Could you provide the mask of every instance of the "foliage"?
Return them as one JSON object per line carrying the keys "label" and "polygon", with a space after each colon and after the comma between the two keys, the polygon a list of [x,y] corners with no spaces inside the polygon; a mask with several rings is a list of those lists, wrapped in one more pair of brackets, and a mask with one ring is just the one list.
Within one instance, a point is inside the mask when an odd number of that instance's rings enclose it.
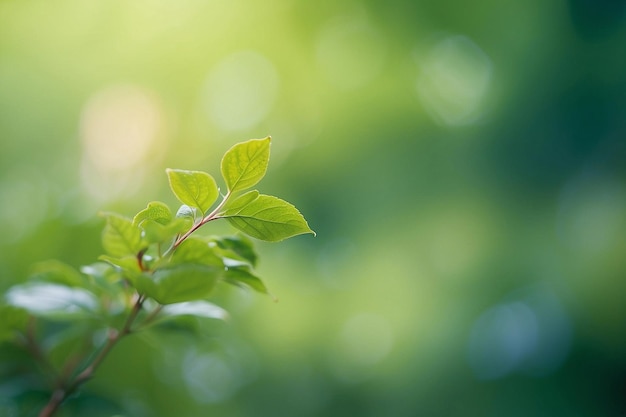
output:
{"label": "foliage", "polygon": [[[248,191],[264,177],[269,160],[270,141],[270,137],[239,143],[225,153],[220,167],[227,188],[219,203],[220,191],[214,178],[206,172],[166,169],[171,191],[182,204],[174,214],[164,202],[153,201],[131,219],[115,213],[102,213],[105,223],[102,235],[102,245],[105,251],[97,263],[83,267],[80,272],[61,262],[51,261],[37,265],[30,280],[9,289],[0,308],[0,342],[24,349],[36,360],[44,377],[51,381],[52,394],[39,416],[52,416],[66,398],[92,377],[97,368],[121,338],[139,330],[146,330],[177,321],[182,326],[189,322],[185,317],[193,316],[202,319],[224,319],[226,311],[209,301],[215,287],[221,283],[247,287],[265,294],[269,293],[264,283],[254,272],[257,259],[251,241],[245,235],[267,241],[279,241],[296,235],[313,232],[300,212],[292,205],[276,197],[260,194],[256,190]],[[199,237],[193,233],[208,222],[224,218],[243,235]],[[70,354],[58,360],[63,338],[73,334],[72,329],[87,327],[86,341],[80,349],[68,349]],[[38,336],[39,321],[54,323],[59,330],[54,343],[43,344]],[[101,343],[88,341],[98,340],[97,334],[107,335]]]}

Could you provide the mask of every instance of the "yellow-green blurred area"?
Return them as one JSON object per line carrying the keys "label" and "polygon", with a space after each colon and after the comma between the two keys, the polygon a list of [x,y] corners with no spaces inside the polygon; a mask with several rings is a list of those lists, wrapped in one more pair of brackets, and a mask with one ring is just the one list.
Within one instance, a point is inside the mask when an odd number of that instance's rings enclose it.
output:
{"label": "yellow-green blurred area", "polygon": [[[258,189],[296,204],[316,232],[276,244],[256,242],[261,257],[258,271],[279,301],[246,291],[220,288],[214,301],[231,312],[230,321],[200,324],[200,337],[174,331],[148,332],[124,339],[61,416],[329,416],[509,416],[622,416],[626,411],[626,2],[618,0],[520,1],[363,1],[75,0],[0,0],[0,291],[27,278],[31,264],[54,257],[77,267],[94,262],[101,252],[99,210],[112,210],[130,217],[154,199],[178,206],[166,183],[165,168],[199,169],[219,177],[219,159],[230,146],[244,140],[272,135],[270,169]],[[41,404],[39,393],[19,393],[18,381],[0,381],[0,411],[16,417],[16,400]],[[227,225],[210,225],[204,233],[231,232]]]}

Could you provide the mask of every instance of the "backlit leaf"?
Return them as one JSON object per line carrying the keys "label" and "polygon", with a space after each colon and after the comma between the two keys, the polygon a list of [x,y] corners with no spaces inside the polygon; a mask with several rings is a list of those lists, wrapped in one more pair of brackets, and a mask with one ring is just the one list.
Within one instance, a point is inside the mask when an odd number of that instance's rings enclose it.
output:
{"label": "backlit leaf", "polygon": [[268,241],[279,241],[297,235],[307,233],[314,233],[309,227],[301,213],[291,204],[274,196],[262,195],[255,191],[251,191],[241,196],[232,202],[220,216],[228,219],[233,226],[252,237]]}
{"label": "backlit leaf", "polygon": [[198,300],[196,301],[192,301],[172,304],[164,306],[159,313],[159,319],[163,319],[172,318],[178,316],[191,316],[203,318],[209,318],[225,320],[228,316],[228,313],[220,307],[207,301]]}
{"label": "backlit leaf", "polygon": [[156,222],[162,225],[167,225],[172,219],[172,215],[171,211],[167,205],[159,201],[154,201],[149,203],[148,203],[147,207],[135,215],[133,220],[133,224],[137,226],[141,225],[142,222],[146,220],[151,220]]}
{"label": "backlit leaf", "polygon": [[209,245],[215,245],[215,243],[206,241],[200,238],[189,237],[177,247],[172,256],[171,263],[173,265],[179,265],[192,263],[223,268],[224,265],[222,259],[215,253],[215,249]]}
{"label": "backlit leaf", "polygon": [[221,256],[236,260],[242,260],[248,263],[252,266],[256,266],[257,260],[257,255],[253,247],[253,243],[246,237],[242,235],[231,236],[216,238],[215,241],[220,249],[222,249]]}
{"label": "backlit leaf", "polygon": [[170,187],[175,196],[184,204],[189,206],[198,208],[203,214],[207,211],[216,200],[219,195],[219,191],[215,181],[212,176],[207,173],[199,171],[192,171],[172,169],[167,169],[166,172],[168,176]]}
{"label": "backlit leaf", "polygon": [[138,258],[135,256],[127,256],[118,258],[106,255],[100,255],[99,260],[106,262],[116,267],[123,277],[126,278],[129,276],[133,276],[141,272],[141,269],[138,262]]}
{"label": "backlit leaf", "polygon": [[229,200],[226,204],[224,208],[224,212],[236,212],[242,209],[254,201],[259,197],[260,193],[256,190],[252,190],[243,194],[236,198]]}
{"label": "backlit leaf", "polygon": [[253,139],[235,145],[226,152],[221,162],[221,171],[230,193],[247,189],[258,183],[264,176],[266,172],[269,160],[271,137],[261,139]]}
{"label": "backlit leaf", "polygon": [[142,239],[140,229],[133,224],[131,220],[116,214],[110,213],[106,213],[102,215],[106,218],[106,224],[104,228],[102,239],[103,247],[108,254],[114,257],[122,257],[130,255],[135,255],[144,249],[145,243]]}
{"label": "backlit leaf", "polygon": [[[126,288],[126,285],[120,285],[120,281],[124,279],[129,274],[124,274],[120,268],[108,262],[97,262],[92,264],[81,267],[81,271],[89,282],[89,286],[95,294],[104,295],[109,298],[114,298],[123,293]],[[134,259],[137,272],[139,269],[136,258]]]}
{"label": "backlit leaf", "polygon": [[147,273],[140,272],[136,274],[131,274],[126,277],[131,286],[135,288],[140,294],[144,294],[151,297],[159,296],[159,291],[156,284],[151,276]]}
{"label": "backlit leaf", "polygon": [[48,260],[35,264],[30,278],[36,280],[62,284],[70,286],[85,286],[85,278],[76,269],[62,262],[55,260]]}
{"label": "backlit leaf", "polygon": [[97,262],[92,264],[83,266],[80,269],[81,272],[96,282],[101,282],[111,284],[118,282],[121,276],[118,272],[117,268],[112,267],[111,263],[105,262]]}
{"label": "backlit leaf", "polygon": [[144,233],[144,239],[150,243],[159,243],[168,241],[178,234],[188,230],[191,226],[191,220],[188,218],[177,218],[165,225],[149,219],[145,220],[141,223],[141,227]]}
{"label": "backlit leaf", "polygon": [[186,264],[160,269],[155,271],[152,277],[153,289],[146,285],[144,289],[146,294],[162,304],[169,304],[202,299],[207,297],[212,291],[218,279],[223,273],[223,268],[194,264]]}
{"label": "backlit leaf", "polygon": [[245,267],[229,267],[225,273],[223,279],[227,282],[239,286],[245,286],[253,289],[261,293],[270,295],[269,291],[263,282],[260,278],[251,273],[249,269]]}

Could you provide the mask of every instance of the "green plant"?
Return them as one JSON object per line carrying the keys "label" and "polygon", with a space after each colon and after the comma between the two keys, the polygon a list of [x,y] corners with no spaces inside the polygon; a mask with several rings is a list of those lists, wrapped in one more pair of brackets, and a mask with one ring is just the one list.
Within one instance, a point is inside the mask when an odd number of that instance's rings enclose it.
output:
{"label": "green plant", "polygon": [[[270,137],[239,143],[226,152],[221,162],[221,171],[227,190],[221,197],[215,179],[206,172],[166,169],[171,190],[182,204],[175,215],[164,202],[153,201],[131,219],[114,213],[102,213],[106,221],[101,240],[106,254],[99,257],[99,262],[82,268],[80,272],[58,261],[49,261],[36,266],[29,282],[9,288],[0,309],[0,342],[15,344],[28,351],[51,384],[51,394],[47,403],[40,412],[39,417],[52,416],[66,399],[92,377],[109,353],[122,338],[136,331],[150,328],[184,316],[207,318],[222,318],[225,311],[208,301],[216,285],[221,282],[248,287],[262,293],[268,294],[266,286],[253,272],[257,259],[250,240],[243,235],[201,237],[193,233],[208,222],[224,219],[245,235],[265,241],[279,241],[299,234],[314,233],[298,210],[292,205],[276,197],[261,194],[255,190],[250,191],[265,175],[269,159]],[[54,324],[61,329],[73,326],[87,327],[87,340],[92,340],[98,331],[107,335],[100,344],[84,342],[88,349],[80,349],[63,359],[61,367],[53,364],[37,336],[41,322]]]}

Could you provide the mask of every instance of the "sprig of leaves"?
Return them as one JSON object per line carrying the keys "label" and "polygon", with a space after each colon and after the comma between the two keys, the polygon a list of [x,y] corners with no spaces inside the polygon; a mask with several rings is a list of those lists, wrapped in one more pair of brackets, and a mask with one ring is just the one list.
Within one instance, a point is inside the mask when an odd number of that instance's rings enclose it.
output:
{"label": "sprig of leaves", "polygon": [[[21,342],[50,368],[43,349],[35,342],[32,317],[59,323],[80,323],[92,325],[92,333],[105,328],[108,336],[104,345],[94,347],[96,354],[82,353],[81,357],[68,358],[64,372],[58,371],[52,396],[39,416],[44,417],[53,415],[63,401],[91,377],[104,359],[121,338],[139,329],[157,327],[163,323],[171,324],[182,317],[192,316],[201,319],[226,318],[225,311],[209,301],[215,287],[221,282],[269,294],[267,287],[254,272],[257,260],[250,237],[266,241],[276,242],[298,235],[313,232],[300,212],[291,204],[281,199],[251,190],[266,174],[269,161],[271,139],[267,137],[238,143],[226,152],[221,162],[221,172],[226,188],[222,195],[214,178],[206,172],[175,169],[166,169],[171,191],[182,204],[175,213],[164,202],[152,201],[132,218],[109,212],[100,214],[105,220],[102,243],[105,253],[99,257],[99,262],[76,271],[69,266],[56,261],[44,263],[36,267],[32,280],[8,290],[0,307],[0,341]],[[193,234],[203,225],[223,218],[242,233],[234,236],[199,236]],[[75,369],[66,370],[72,363]]]}

